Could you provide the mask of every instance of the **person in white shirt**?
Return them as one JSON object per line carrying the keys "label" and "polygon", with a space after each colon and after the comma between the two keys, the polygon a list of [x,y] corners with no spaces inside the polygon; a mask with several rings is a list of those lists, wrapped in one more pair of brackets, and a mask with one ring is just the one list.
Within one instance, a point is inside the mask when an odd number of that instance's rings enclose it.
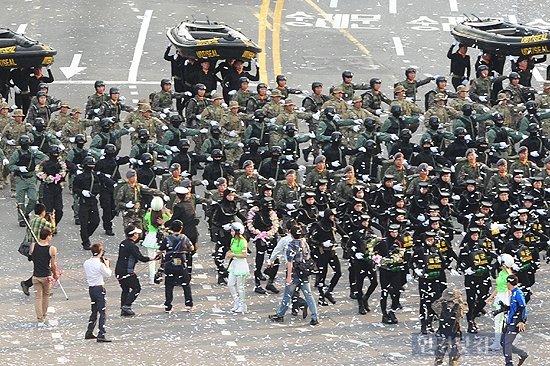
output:
{"label": "person in white shirt", "polygon": [[[87,330],[85,334],[85,339],[96,339],[97,342],[112,342],[105,337],[105,327],[104,329],[106,314],[106,301],[105,297],[106,293],[104,286],[104,279],[111,276],[112,272],[110,268],[110,260],[104,257],[104,252],[102,244],[98,243],[91,244],[92,257],[84,262],[84,267],[89,287],[89,293],[91,301],[91,313],[88,324]],[[96,337],[93,333],[95,327],[98,322],[98,313],[99,315],[98,334]]]}

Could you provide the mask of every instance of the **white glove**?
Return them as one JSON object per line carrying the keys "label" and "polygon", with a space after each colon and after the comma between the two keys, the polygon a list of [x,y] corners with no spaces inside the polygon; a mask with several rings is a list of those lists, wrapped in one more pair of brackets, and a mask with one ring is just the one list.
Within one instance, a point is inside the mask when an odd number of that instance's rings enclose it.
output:
{"label": "white glove", "polygon": [[224,102],[222,102],[221,105],[221,107],[225,108],[225,109],[229,106]]}
{"label": "white glove", "polygon": [[320,114],[321,112],[319,111],[315,113],[312,115],[312,117],[313,119],[318,120],[320,119]]}
{"label": "white glove", "polygon": [[75,141],[75,137],[69,137],[69,142],[74,143]]}
{"label": "white glove", "polygon": [[65,149],[65,147],[61,142],[58,146],[61,151],[64,151]]}
{"label": "white glove", "polygon": [[303,107],[299,107],[298,110],[300,112],[305,112],[305,108]]}
{"label": "white glove", "polygon": [[547,214],[547,211],[544,209],[536,209],[536,211],[539,215],[543,215],[543,216]]}
{"label": "white glove", "polygon": [[335,161],[331,163],[332,166],[337,168],[341,166],[340,162],[339,161]]}
{"label": "white glove", "polygon": [[411,282],[413,279],[412,274],[411,276],[408,272],[406,275],[406,280],[407,282]]}
{"label": "white glove", "polygon": [[203,117],[199,114],[200,115],[196,115],[195,118],[200,121],[202,118]]}
{"label": "white glove", "polygon": [[163,113],[168,114],[171,112],[170,108],[164,108],[162,111]]}
{"label": "white glove", "polygon": [[274,117],[270,119],[269,122],[273,124],[276,122],[277,118],[278,117]]}
{"label": "white glove", "polygon": [[11,146],[14,146],[16,144],[14,139],[9,139],[11,140],[7,140],[6,143]]}
{"label": "white glove", "polygon": [[487,107],[483,107],[483,109],[482,109],[484,113],[487,113],[491,110]]}
{"label": "white glove", "polygon": [[195,197],[196,199],[200,199],[202,197],[198,194],[196,194]]}
{"label": "white glove", "polygon": [[316,136],[314,132],[311,132],[307,135],[312,139],[316,138]]}
{"label": "white glove", "polygon": [[203,128],[198,131],[202,134],[206,134],[210,131],[206,128]]}
{"label": "white glove", "polygon": [[128,127],[128,132],[131,133],[135,132],[135,128],[134,127],[130,127],[129,129]]}
{"label": "white glove", "polygon": [[286,155],[286,160],[291,161],[295,160],[294,159],[293,155]]}
{"label": "white glove", "polygon": [[[184,92],[184,95],[191,97],[192,95],[193,94],[189,91],[185,91],[187,92]],[[188,60],[185,61],[188,62]]]}
{"label": "white glove", "polygon": [[20,94],[21,93],[21,89],[15,85],[13,86],[15,87],[13,87],[16,94]]}
{"label": "white glove", "polygon": [[166,118],[166,114],[162,113],[159,114],[160,119],[165,119]]}
{"label": "white glove", "polygon": [[485,96],[479,96],[479,100],[482,102],[487,102],[487,97]]}
{"label": "white glove", "polygon": [[392,188],[396,191],[401,192],[403,189],[403,185],[401,184],[394,184]]}
{"label": "white glove", "polygon": [[248,199],[252,198],[253,196],[254,195],[250,192],[245,192],[244,194],[243,192],[243,197],[247,198]]}
{"label": "white glove", "polygon": [[514,272],[518,272],[522,269],[516,264],[512,264],[514,265],[511,267]]}
{"label": "white glove", "polygon": [[6,158],[4,158],[2,162],[3,165],[5,166],[9,164],[9,160]]}
{"label": "white glove", "polygon": [[295,208],[295,204],[286,204],[287,209],[290,210],[295,210],[296,206]]}
{"label": "white glove", "polygon": [[19,166],[19,171],[22,173],[28,173],[27,167],[23,166]]}
{"label": "white glove", "polygon": [[120,101],[124,102],[126,99],[126,97],[124,96],[120,96],[119,98],[119,102]]}
{"label": "white glove", "polygon": [[244,146],[245,145],[241,142],[240,142],[236,145],[240,148],[243,148]]}
{"label": "white glove", "polygon": [[95,122],[99,122],[100,121],[99,117],[94,117],[93,120]]}
{"label": "white glove", "polygon": [[363,181],[367,182],[370,181],[370,176],[365,174],[361,176]]}
{"label": "white glove", "polygon": [[457,39],[456,41],[455,39],[452,43],[452,46],[456,46],[458,43]]}
{"label": "white glove", "polygon": [[455,269],[451,269],[450,271],[450,275],[453,276],[459,276],[458,270],[457,272]]}
{"label": "white glove", "polygon": [[471,275],[475,273],[475,271],[471,268],[470,267],[466,269],[464,273],[466,274],[464,275]]}
{"label": "white glove", "polygon": [[137,162],[138,161],[134,158],[130,158],[129,161],[132,165],[135,165]]}
{"label": "white glove", "polygon": [[453,198],[451,199],[456,201],[460,200],[460,196],[455,194],[456,195],[454,195],[450,198]]}
{"label": "white glove", "polygon": [[305,168],[307,167],[303,165],[299,165],[298,168],[299,171],[304,172],[305,172],[307,168]]}
{"label": "white glove", "polygon": [[461,83],[462,85],[467,86],[469,81],[468,79],[464,79]]}
{"label": "white glove", "polygon": [[164,131],[168,130],[169,127],[165,125],[162,125],[161,129]]}
{"label": "white glove", "polygon": [[209,158],[208,156],[206,160],[209,162],[212,162],[213,160],[213,158],[209,156]]}
{"label": "white glove", "polygon": [[308,90],[303,90],[300,92],[304,95],[308,96],[310,94]]}
{"label": "white glove", "polygon": [[364,258],[364,254],[362,253],[356,253],[355,256],[358,260],[363,260]]}
{"label": "white glove", "polygon": [[170,150],[165,150],[164,153],[164,155],[169,156],[170,156],[174,153]]}
{"label": "white glove", "polygon": [[234,95],[238,92],[236,90],[232,90],[228,92],[228,95]]}
{"label": "white glove", "polygon": [[202,179],[201,184],[206,187],[207,186],[209,185],[209,181],[207,180],[203,180]]}
{"label": "white glove", "polygon": [[219,125],[219,122],[217,121],[211,120],[210,122],[210,126],[215,126]]}
{"label": "white glove", "polygon": [[228,231],[231,229],[231,224],[229,223],[227,224],[226,224],[222,226],[223,230]]}
{"label": "white glove", "polygon": [[358,126],[361,126],[363,124],[363,120],[359,119],[355,119],[357,120],[354,120],[354,124]]}
{"label": "white glove", "polygon": [[421,223],[422,222],[426,221],[426,217],[422,214],[419,214],[417,217],[417,221],[418,219]]}
{"label": "white glove", "polygon": [[454,165],[453,164],[450,168],[451,172],[454,173],[455,173],[456,169]]}
{"label": "white glove", "polygon": [[379,116],[382,114],[382,109],[376,109],[375,114]]}
{"label": "white glove", "polygon": [[506,225],[502,224],[497,224],[497,228],[501,231],[505,230],[507,227]]}
{"label": "white glove", "polygon": [[82,190],[82,195],[85,197],[89,197],[87,198],[91,197],[91,192],[87,190]]}
{"label": "white glove", "polygon": [[535,150],[536,151],[531,151],[530,153],[530,157],[531,156],[535,158],[539,157],[540,156],[539,152]]}
{"label": "white glove", "polygon": [[136,205],[131,201],[127,203],[126,203],[125,207],[128,208],[132,208]]}
{"label": "white glove", "polygon": [[514,56],[510,55],[508,56],[508,60],[513,61],[514,61]]}
{"label": "white glove", "polygon": [[465,141],[468,142],[472,140],[470,139],[472,139],[470,134],[466,134],[468,135],[465,135]]}
{"label": "white glove", "polygon": [[333,246],[333,243],[329,240],[326,241],[322,243],[323,247],[329,248]]}
{"label": "white glove", "polygon": [[[110,179],[112,176],[109,174],[104,174],[104,176]],[[100,173],[101,172],[97,172],[99,176]]]}
{"label": "white glove", "polygon": [[360,146],[362,147],[358,148],[358,151],[361,152],[366,152],[366,148],[364,146]]}
{"label": "white glove", "polygon": [[339,122],[341,119],[340,115],[339,114],[335,114],[335,117],[334,115],[333,119],[335,122]]}
{"label": "white glove", "polygon": [[434,146],[432,146],[431,148],[430,146],[430,151],[434,153],[437,153],[438,152],[438,148]]}
{"label": "white glove", "polygon": [[210,93],[210,95],[212,95],[216,93],[216,90],[212,90]]}
{"label": "white glove", "polygon": [[236,131],[233,130],[229,132],[229,136],[232,137],[237,137],[238,135]]}
{"label": "white glove", "polygon": [[56,137],[60,138],[62,136],[62,132],[60,131],[56,131],[58,132],[55,132]]}
{"label": "white glove", "polygon": [[[186,59],[184,63],[184,66],[190,65],[188,64],[190,63],[188,59]],[[188,93],[187,91],[186,93]]]}
{"label": "white glove", "polygon": [[395,134],[390,134],[390,136],[391,140],[396,141],[400,138]]}
{"label": "white glove", "polygon": [[38,146],[31,146],[29,147],[32,152],[37,152],[38,150]]}
{"label": "white glove", "polygon": [[180,151],[177,146],[171,146],[170,150],[174,152],[178,152]]}
{"label": "white glove", "polygon": [[410,97],[405,97],[405,99],[407,102],[414,103],[414,98]]}
{"label": "white glove", "polygon": [[508,144],[505,142],[500,142],[499,144],[500,148],[505,149],[503,148],[508,148]]}
{"label": "white glove", "polygon": [[96,114],[98,114],[100,109],[99,108],[95,108],[94,110],[93,108],[93,112]]}
{"label": "white glove", "polygon": [[163,199],[165,202],[169,202],[170,201],[170,197],[166,195],[165,196],[164,194]]}
{"label": "white glove", "polygon": [[284,106],[285,104],[285,100],[281,99],[279,102],[280,104]]}
{"label": "white glove", "polygon": [[189,174],[185,169],[181,174],[182,177],[187,177],[191,175],[192,174]]}
{"label": "white glove", "polygon": [[353,104],[352,100],[349,100],[345,103],[351,106]]}
{"label": "white glove", "polygon": [[425,119],[425,117],[421,115],[421,116],[418,117],[419,122],[423,122]]}
{"label": "white glove", "polygon": [[415,274],[419,277],[422,277],[424,273],[425,272],[421,269],[418,268],[414,269]]}

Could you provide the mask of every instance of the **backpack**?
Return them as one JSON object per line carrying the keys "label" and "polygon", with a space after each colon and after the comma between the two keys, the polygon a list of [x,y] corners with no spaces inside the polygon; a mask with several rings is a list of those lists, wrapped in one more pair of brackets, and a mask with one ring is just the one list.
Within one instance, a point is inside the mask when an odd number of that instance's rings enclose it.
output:
{"label": "backpack", "polygon": [[450,307],[452,303],[447,301],[442,304],[442,308],[441,313],[439,317],[439,326],[438,333],[443,334],[454,334],[459,333],[460,323],[460,317],[458,316],[460,307],[460,303],[455,303],[454,306]]}

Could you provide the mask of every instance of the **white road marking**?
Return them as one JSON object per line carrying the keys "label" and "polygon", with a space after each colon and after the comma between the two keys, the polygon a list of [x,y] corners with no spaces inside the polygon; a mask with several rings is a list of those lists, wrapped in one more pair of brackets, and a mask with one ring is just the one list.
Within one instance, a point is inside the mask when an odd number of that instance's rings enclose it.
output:
{"label": "white road marking", "polygon": [[139,95],[139,92],[135,91],[131,91],[130,94],[133,95]]}
{"label": "white road marking", "polygon": [[393,37],[393,41],[395,46],[397,56],[404,56],[404,52],[402,43],[400,37]]}
{"label": "white road marking", "polygon": [[69,67],[60,67],[60,69],[63,73],[67,79],[69,79],[73,76],[86,69],[86,67],[80,67],[78,66],[80,62],[82,55],[83,54],[78,53],[74,54],[73,58]]}
{"label": "white road marking", "polygon": [[22,23],[24,24],[20,24],[16,31],[16,33],[21,33],[21,34],[25,33],[26,27],[27,27],[27,23]]}
{"label": "white road marking", "polygon": [[398,13],[397,12],[397,0],[389,0],[389,13],[394,14]]}
{"label": "white road marking", "polygon": [[329,6],[331,8],[337,8],[338,4],[338,0],[331,0]]}
{"label": "white road marking", "polygon": [[206,279],[207,277],[207,275],[205,274],[197,274],[196,277],[202,279]]}
{"label": "white road marking", "polygon": [[217,297],[215,296],[206,296],[208,302],[209,301],[213,302],[217,301]]}
{"label": "white road marking", "polygon": [[371,346],[368,344],[360,341],[354,340],[348,340],[348,342],[358,345],[363,346]]}
{"label": "white road marking", "polygon": [[193,265],[195,268],[196,269],[202,269],[204,268],[202,264],[198,263],[197,264],[193,264]]}
{"label": "white road marking", "polygon": [[518,23],[516,15],[508,15],[508,19],[510,23],[518,24],[516,23]]}
{"label": "white road marking", "polygon": [[545,80],[546,79],[542,76],[537,67],[535,67],[532,72],[532,74],[536,81],[540,82],[544,82]]}
{"label": "white road marking", "polygon": [[143,51],[147,33],[152,16],[153,10],[146,10],[144,14],[142,23],[134,53],[133,59],[131,65],[129,72],[128,79],[129,82],[136,82],[139,65]]}
{"label": "white road marking", "polygon": [[206,289],[212,289],[212,286],[207,284],[205,284],[201,286],[203,287],[201,288]]}
{"label": "white road marking", "polygon": [[223,319],[216,319],[216,323],[220,325],[225,325],[226,323],[227,322]]}
{"label": "white road marking", "polygon": [[450,10],[456,12],[458,11],[458,7],[457,0],[449,0],[450,6]]}

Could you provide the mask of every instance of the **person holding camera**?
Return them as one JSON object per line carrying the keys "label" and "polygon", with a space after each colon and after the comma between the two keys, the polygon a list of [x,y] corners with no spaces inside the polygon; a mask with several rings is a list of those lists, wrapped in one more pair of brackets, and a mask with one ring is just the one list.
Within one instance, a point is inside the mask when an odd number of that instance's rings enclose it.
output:
{"label": "person holding camera", "polygon": [[160,253],[165,253],[164,265],[165,277],[165,313],[172,313],[173,290],[176,285],[181,285],[184,292],[186,311],[192,311],[193,307],[193,302],[190,284],[190,275],[186,267],[187,266],[186,255],[194,250],[194,246],[187,236],[182,234],[183,228],[183,223],[179,220],[173,220],[170,226],[172,234],[164,238],[159,248]]}
{"label": "person holding camera", "polygon": [[[112,342],[105,337],[106,303],[105,297],[106,293],[104,285],[104,279],[112,275],[112,271],[110,265],[110,260],[104,256],[104,252],[102,244],[98,243],[91,244],[92,257],[85,261],[83,265],[86,275],[89,288],[89,293],[91,301],[91,314],[88,322],[88,326],[85,335],[85,339],[96,339],[97,342]],[[93,333],[95,327],[98,322],[98,334],[96,337]],[[99,315],[99,324],[98,321],[98,313]]]}
{"label": "person holding camera", "polygon": [[506,325],[501,338],[501,345],[503,348],[503,353],[505,358],[506,366],[513,365],[512,360],[512,356],[514,353],[519,355],[518,366],[523,364],[528,356],[527,352],[513,345],[517,334],[526,330],[525,323],[526,323],[528,310],[527,310],[525,297],[523,292],[518,286],[518,277],[514,274],[512,274],[507,277],[507,286],[510,293],[510,303],[506,320]]}

